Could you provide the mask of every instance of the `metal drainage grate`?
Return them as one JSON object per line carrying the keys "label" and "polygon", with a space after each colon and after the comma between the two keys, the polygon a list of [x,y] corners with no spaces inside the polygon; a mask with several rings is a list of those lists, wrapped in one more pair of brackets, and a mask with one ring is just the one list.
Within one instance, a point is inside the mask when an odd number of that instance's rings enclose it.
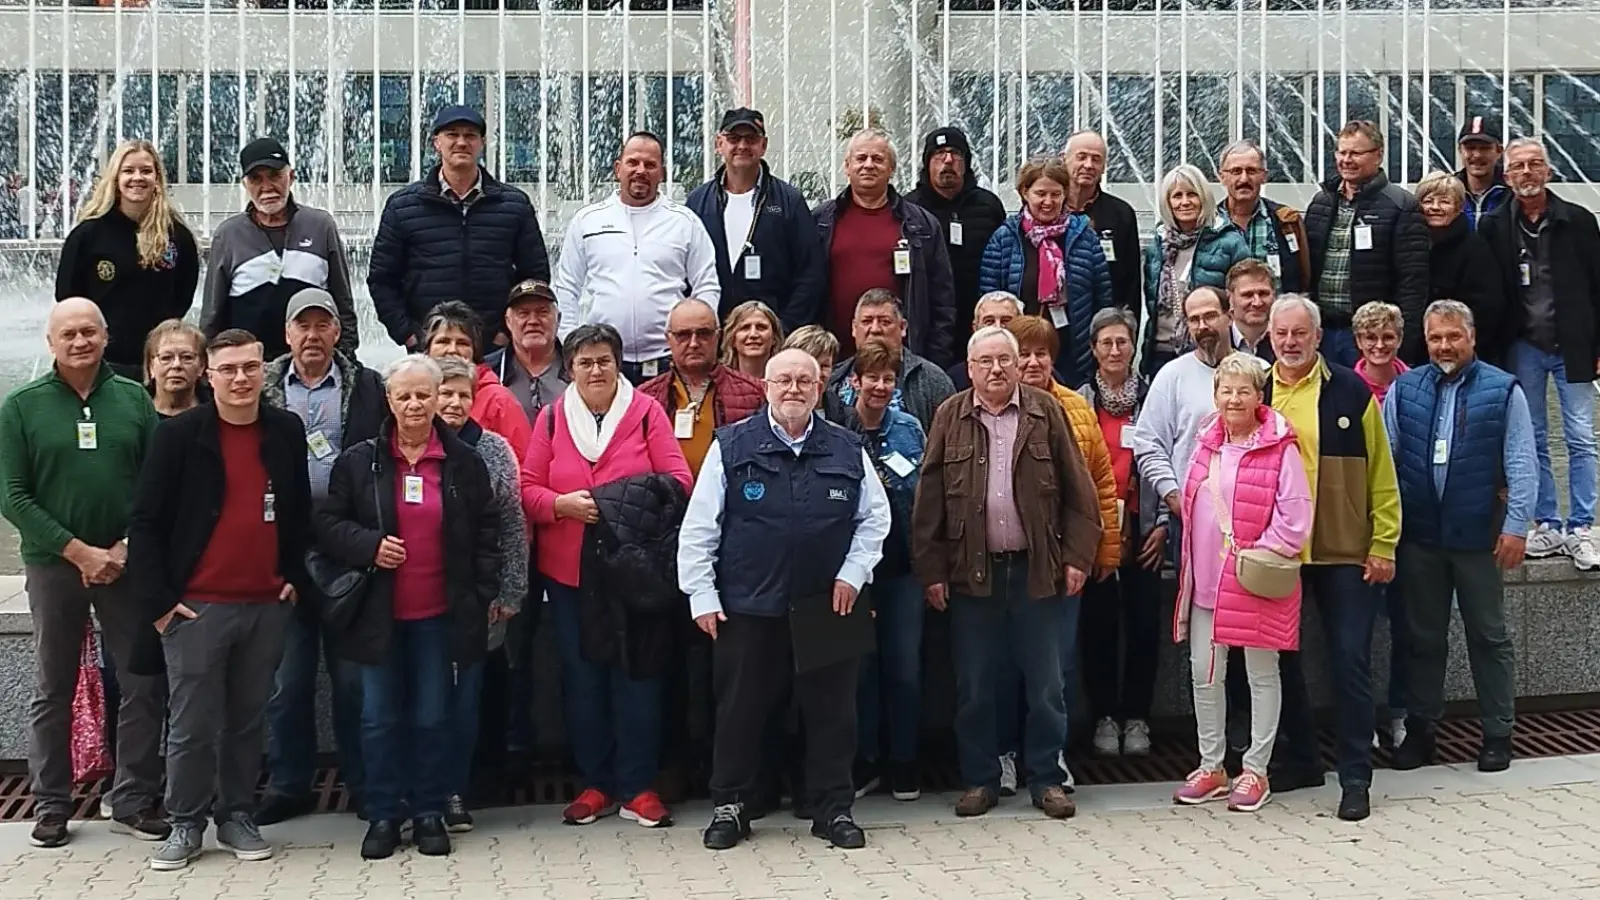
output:
{"label": "metal drainage grate", "polygon": [[[1079,785],[1179,782],[1197,764],[1192,734],[1183,729],[1169,729],[1152,734],[1152,753],[1145,758],[1098,758],[1084,752],[1068,759]],[[1513,743],[1516,756],[1521,759],[1600,753],[1600,709],[1571,711],[1519,713]],[[571,772],[558,763],[526,761],[517,766],[500,796],[483,798],[483,806],[563,804],[575,797],[577,787]],[[1475,761],[1482,734],[1476,717],[1441,721],[1437,739],[1437,763],[1461,764]],[[26,775],[0,775],[0,822],[24,821],[32,817],[32,801]],[[959,789],[962,785],[947,741],[943,747],[935,747],[924,767],[924,787],[930,791]],[[314,778],[313,791],[318,811],[339,812],[348,810],[348,794],[335,769],[322,769]],[[102,789],[110,788],[106,781],[77,786],[74,793],[74,818],[96,818]],[[1331,731],[1320,734],[1325,762],[1331,770],[1335,764]],[[1374,753],[1375,766],[1388,767],[1391,751],[1386,747]],[[704,796],[704,783],[689,786],[689,795]]]}

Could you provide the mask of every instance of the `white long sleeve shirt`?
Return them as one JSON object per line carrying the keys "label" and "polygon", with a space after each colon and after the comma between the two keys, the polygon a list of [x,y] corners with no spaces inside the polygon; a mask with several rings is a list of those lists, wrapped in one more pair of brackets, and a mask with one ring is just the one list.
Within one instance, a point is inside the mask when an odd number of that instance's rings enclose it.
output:
{"label": "white long sleeve shirt", "polygon": [[718,309],[720,292],[714,245],[700,218],[688,208],[663,197],[644,207],[629,207],[616,194],[579,210],[569,225],[552,283],[560,313],[559,335],[562,339],[581,324],[609,324],[617,329],[624,344],[624,361],[639,362],[663,358],[669,354],[665,333],[669,311],[682,298],[693,295]]}
{"label": "white long sleeve shirt", "polygon": [[1197,439],[1200,421],[1215,410],[1214,383],[1215,367],[1206,364],[1192,351],[1178,357],[1161,368],[1152,381],[1133,433],[1134,454],[1139,473],[1154,489],[1158,500],[1179,489],[1187,473]]}
{"label": "white long sleeve shirt", "polygon": [[[726,476],[718,440],[713,440],[694,486],[679,533],[678,566],[680,589],[689,596],[692,618],[723,610],[716,584],[715,567],[722,538],[722,519],[726,498]],[[891,514],[887,495],[870,457],[862,450],[864,473],[858,494],[858,505],[854,517],[856,527],[848,549],[836,577],[858,591],[871,580],[872,571],[882,557],[882,546],[891,528]],[[815,416],[801,439],[792,438],[768,414],[768,420],[774,433],[798,456],[816,421]]]}

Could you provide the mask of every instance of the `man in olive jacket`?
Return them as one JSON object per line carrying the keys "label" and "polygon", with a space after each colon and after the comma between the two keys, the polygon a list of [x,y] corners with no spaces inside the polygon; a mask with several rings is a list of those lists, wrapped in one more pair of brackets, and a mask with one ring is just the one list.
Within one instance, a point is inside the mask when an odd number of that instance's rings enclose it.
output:
{"label": "man in olive jacket", "polygon": [[994,699],[1002,662],[1010,658],[1022,670],[1029,705],[1025,756],[1032,802],[1052,818],[1070,818],[1076,808],[1062,786],[1066,774],[1057,758],[1067,739],[1067,715],[1063,693],[1063,649],[1076,643],[1077,608],[1086,573],[1092,569],[1101,533],[1096,488],[1058,402],[1048,394],[1020,384],[1017,341],[1007,329],[986,326],[968,344],[968,367],[974,387],[942,403],[930,429],[912,520],[913,566],[934,609],[949,609],[958,699],[954,722],[960,767],[967,789],[955,807],[959,816],[983,815],[997,803],[1001,775]]}

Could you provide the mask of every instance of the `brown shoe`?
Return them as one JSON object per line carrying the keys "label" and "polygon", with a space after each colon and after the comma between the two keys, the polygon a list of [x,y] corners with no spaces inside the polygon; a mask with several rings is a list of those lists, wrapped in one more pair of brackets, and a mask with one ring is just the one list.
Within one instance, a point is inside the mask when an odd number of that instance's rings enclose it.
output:
{"label": "brown shoe", "polygon": [[1062,787],[1052,785],[1036,795],[1033,801],[1034,806],[1044,811],[1047,816],[1054,819],[1065,819],[1073,817],[1076,811],[1075,803]]}
{"label": "brown shoe", "polygon": [[963,817],[979,816],[986,813],[997,805],[997,799],[994,794],[985,788],[979,787],[974,787],[966,790],[955,804],[955,811],[958,816]]}

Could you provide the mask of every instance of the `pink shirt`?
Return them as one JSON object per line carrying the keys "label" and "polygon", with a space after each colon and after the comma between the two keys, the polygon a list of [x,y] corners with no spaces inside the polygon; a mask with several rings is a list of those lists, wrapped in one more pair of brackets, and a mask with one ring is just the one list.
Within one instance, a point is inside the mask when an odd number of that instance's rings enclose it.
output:
{"label": "pink shirt", "polygon": [[[405,542],[406,559],[394,573],[393,616],[398,621],[415,621],[442,615],[448,611],[447,588],[444,551],[444,512],[442,482],[442,469],[446,454],[436,432],[415,464],[408,463],[400,451],[397,437],[391,438],[391,451],[396,464],[394,505],[396,514],[395,535]],[[421,477],[420,502],[407,502],[407,476]]]}
{"label": "pink shirt", "polygon": [[[1295,556],[1311,529],[1313,508],[1303,462],[1299,453],[1292,451],[1283,454],[1272,519],[1257,546],[1281,551],[1288,556]],[[1195,495],[1192,520],[1184,526],[1192,529],[1190,533],[1193,573],[1193,604],[1199,608],[1216,609],[1226,552],[1208,475]],[[1221,449],[1217,467],[1221,494],[1227,503],[1233,497],[1238,469],[1246,449],[1245,444],[1225,443]]]}
{"label": "pink shirt", "polygon": [[[656,473],[667,474],[679,481],[687,494],[692,488],[692,475],[662,405],[637,390],[612,439],[593,465],[580,454],[571,437],[562,408],[565,398],[541,409],[521,469],[521,498],[528,521],[536,530],[538,572],[564,585],[576,588],[579,583],[581,550],[585,524],[580,520],[555,517],[556,497],[639,474]],[[554,418],[554,435],[548,419]]]}
{"label": "pink shirt", "polygon": [[985,514],[988,549],[995,553],[1026,550],[1028,545],[1013,495],[1014,459],[1017,452],[1016,440],[1020,418],[1019,393],[1015,393],[998,416],[988,412],[979,402],[974,391],[976,414],[988,435],[987,453],[988,457],[987,495],[985,499]]}
{"label": "pink shirt", "polygon": [[[1392,385],[1392,381],[1388,384],[1380,384],[1369,378],[1365,359],[1358,359],[1354,368],[1355,372],[1360,376],[1374,396],[1377,402],[1381,405],[1384,401],[1388,388]],[[1411,368],[1397,358],[1393,362],[1394,375],[1396,379]]]}

